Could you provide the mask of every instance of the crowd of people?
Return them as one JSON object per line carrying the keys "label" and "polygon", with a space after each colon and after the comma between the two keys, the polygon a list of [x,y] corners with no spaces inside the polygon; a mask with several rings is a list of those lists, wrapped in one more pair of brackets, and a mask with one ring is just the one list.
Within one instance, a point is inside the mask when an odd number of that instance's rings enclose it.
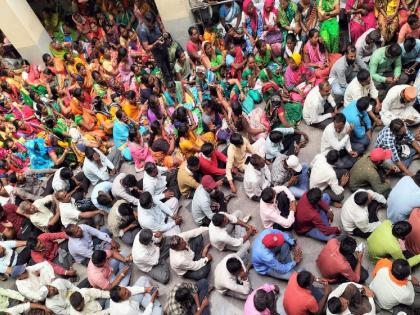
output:
{"label": "crowd of people", "polygon": [[[186,48],[173,39],[149,1],[77,0],[64,15],[46,6],[39,17],[52,39],[49,53],[42,55],[43,66],[6,56],[2,47],[0,75],[0,279],[13,282],[11,289],[0,288],[0,314],[135,314],[202,315],[211,314],[210,293],[243,301],[243,315],[278,315],[281,298],[285,314],[372,314],[383,312],[398,314],[420,314],[420,284],[411,269],[420,264],[420,169],[414,160],[420,159],[420,21],[419,0],[349,0],[342,9],[338,0],[222,1],[203,27],[190,26]],[[304,254],[301,244],[303,238],[312,238],[324,244],[322,250],[311,259],[316,275],[300,267]],[[230,209],[229,203],[243,186],[245,196],[259,211],[259,217],[251,217],[249,209]],[[320,146],[306,164],[300,156],[301,148],[317,140],[313,127],[322,130]],[[186,279],[173,284],[164,300],[159,298],[159,286],[167,285],[174,275]],[[248,279],[251,268],[267,282],[258,288]],[[375,269],[371,275],[363,262],[366,253]],[[191,230],[184,227],[187,217],[197,226]],[[215,262],[211,253],[223,252],[222,260]],[[333,225],[334,211],[339,214],[341,224]],[[273,279],[288,282],[282,291]],[[138,280],[131,277],[135,268],[142,272]],[[75,264],[87,272],[76,272]],[[386,215],[377,215],[384,208]]]}

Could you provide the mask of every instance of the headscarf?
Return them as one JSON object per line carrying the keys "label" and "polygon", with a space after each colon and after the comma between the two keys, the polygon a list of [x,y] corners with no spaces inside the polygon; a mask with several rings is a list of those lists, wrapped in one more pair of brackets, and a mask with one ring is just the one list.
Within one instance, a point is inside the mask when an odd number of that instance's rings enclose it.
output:
{"label": "headscarf", "polygon": [[250,18],[251,22],[251,27],[254,33],[257,32],[258,17],[256,8],[254,7],[253,11],[252,12],[250,16],[248,13],[248,9],[247,11],[248,6],[252,3],[252,0],[244,0],[243,5],[243,12]]}
{"label": "headscarf", "polygon": [[[268,19],[271,13],[273,13],[277,18],[278,10],[275,6],[275,0],[265,0],[264,5],[263,15],[264,19]],[[272,9],[267,14],[266,8],[269,8],[267,7],[272,7]]]}
{"label": "headscarf", "polygon": [[301,64],[302,57],[300,53],[294,52],[291,56],[291,57],[298,66]]}

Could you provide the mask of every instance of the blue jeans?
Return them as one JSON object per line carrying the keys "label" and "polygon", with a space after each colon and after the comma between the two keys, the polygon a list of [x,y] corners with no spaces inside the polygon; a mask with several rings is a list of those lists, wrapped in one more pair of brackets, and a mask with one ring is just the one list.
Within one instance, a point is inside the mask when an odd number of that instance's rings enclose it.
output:
{"label": "blue jeans", "polygon": [[289,187],[289,189],[296,198],[301,198],[304,193],[308,190],[309,182],[309,174],[308,176],[309,167],[306,163],[302,163],[302,170],[300,176],[299,174],[298,184],[293,186]]}
{"label": "blue jeans", "polygon": [[[325,242],[335,237],[336,236],[335,234],[327,235],[323,233],[317,228],[313,228],[305,234],[307,236],[316,239],[316,240],[325,241]],[[330,225],[327,214],[326,213],[323,209],[319,208],[318,209],[320,213],[321,219],[323,221],[324,225],[330,226]],[[324,193],[322,198],[325,202],[329,204],[331,200],[329,196],[327,196],[329,195]]]}
{"label": "blue jeans", "polygon": [[[115,259],[111,259],[109,262],[109,265],[113,272],[109,281],[111,284],[115,279],[116,277],[127,265],[124,263]],[[131,275],[131,268],[126,274],[126,276],[120,281],[119,285],[122,286],[128,286],[130,281]]]}
{"label": "blue jeans", "polygon": [[[140,304],[144,309],[147,307],[151,300],[151,294],[147,293],[143,293],[145,294],[138,294],[131,296],[130,300],[132,300]],[[135,283],[133,286],[138,287],[151,287],[150,279],[146,276],[141,276]],[[153,310],[151,314],[154,315],[161,315],[164,313],[163,312],[161,304],[158,299],[156,299],[153,304]]]}
{"label": "blue jeans", "polygon": [[408,157],[406,159],[402,160],[405,165],[407,168],[412,164],[414,156],[418,153],[417,152],[411,145],[410,147],[410,153]]}
{"label": "blue jeans", "polygon": [[[283,264],[286,264],[292,262],[293,260],[291,253],[290,246],[288,243],[284,243],[281,247],[274,249],[275,256],[278,261]],[[299,267],[295,266],[293,269],[286,273],[279,273],[279,272],[272,269],[269,269],[266,275],[269,276],[279,279],[284,280],[288,280],[295,271],[299,271],[303,270]]]}
{"label": "blue jeans", "polygon": [[353,150],[357,152],[359,156],[363,155],[370,143],[370,140],[366,133],[363,138],[360,139],[355,137],[352,132],[350,138],[351,145]]}

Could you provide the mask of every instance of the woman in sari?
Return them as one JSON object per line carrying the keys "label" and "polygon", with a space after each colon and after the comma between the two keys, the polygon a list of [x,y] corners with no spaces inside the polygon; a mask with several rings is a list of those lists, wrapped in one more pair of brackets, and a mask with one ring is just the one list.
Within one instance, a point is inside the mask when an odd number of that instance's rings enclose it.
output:
{"label": "woman in sari", "polygon": [[282,38],[282,34],[277,25],[278,9],[274,7],[276,1],[272,0],[264,0],[263,14],[264,32],[262,37],[265,41],[271,45],[281,45]]}
{"label": "woman in sari", "polygon": [[121,110],[116,112],[116,118],[113,125],[113,138],[115,147],[120,151],[125,160],[130,161],[132,160],[132,158],[129,147],[127,146],[127,142],[129,135],[130,127],[129,123],[129,119],[125,113]]}
{"label": "woman in sari", "polygon": [[399,12],[399,23],[400,29],[407,21],[409,15],[414,13],[415,14],[420,17],[420,0],[401,0],[401,6]]}
{"label": "woman in sari", "polygon": [[371,28],[376,28],[376,19],[374,11],[375,4],[375,0],[348,0],[346,3],[346,11],[350,16],[350,21],[349,25],[350,29],[351,41],[354,45],[358,38],[366,31]]}
{"label": "woman in sari", "polygon": [[340,5],[339,0],[317,0],[318,15],[320,22],[320,35],[324,42],[327,49],[329,53],[337,53],[339,50],[339,26],[337,17],[340,12]]}
{"label": "woman in sari", "polygon": [[379,30],[384,40],[385,44],[390,43],[397,31],[399,26],[399,20],[398,11],[400,4],[400,0],[375,0],[375,10],[378,22]]}
{"label": "woman in sari", "polygon": [[76,80],[78,81],[80,87],[85,90],[90,94],[92,94],[93,79],[92,76],[91,71],[85,67],[82,63],[78,63],[76,66],[77,72],[76,76]]}
{"label": "woman in sari", "polygon": [[261,13],[256,9],[252,0],[243,0],[243,18],[242,16],[243,23],[242,28],[243,26],[243,31],[245,35],[246,47],[246,52],[252,52],[254,46],[257,39],[262,36],[263,32],[263,19]]}
{"label": "woman in sari", "polygon": [[289,64],[286,69],[285,74],[285,85],[290,93],[290,98],[294,101],[300,102],[302,103],[311,89],[320,82],[315,82],[315,76],[314,72],[302,63],[302,56],[298,53],[293,53],[289,61]]}
{"label": "woman in sari", "polygon": [[25,142],[25,147],[27,148],[30,160],[30,168],[38,170],[51,168],[54,166],[54,162],[51,159],[48,154],[48,148],[46,147],[44,139],[38,138],[34,138],[36,139],[30,140]]}
{"label": "woman in sari", "polygon": [[122,102],[121,104],[121,108],[127,116],[131,119],[135,121],[138,121],[142,112],[137,100],[136,94],[134,91],[130,90],[125,93],[125,98]]}
{"label": "woman in sari", "polygon": [[208,132],[200,136],[196,135],[189,127],[187,123],[182,123],[177,127],[178,135],[178,145],[182,154],[184,155],[185,159],[198,153],[201,151],[201,147],[205,142],[209,142],[215,145],[215,137],[213,132]]}
{"label": "woman in sari", "polygon": [[278,12],[278,16],[277,23],[279,24],[283,31],[283,38],[287,37],[288,32],[297,33],[299,33],[300,29],[299,25],[294,22],[297,11],[297,6],[295,2],[288,0],[280,0],[279,5]]}
{"label": "woman in sari", "polygon": [[204,52],[204,56],[202,57],[202,61],[203,65],[208,69],[206,70],[211,70],[216,76],[216,77],[219,81],[221,78],[220,72],[220,68],[225,64],[224,56],[216,51],[216,49],[212,46],[210,42],[206,41],[204,41],[202,45],[202,49]]}
{"label": "woman in sari", "polygon": [[313,29],[309,32],[308,37],[309,39],[305,45],[303,51],[304,63],[308,66],[314,69],[316,78],[321,81],[328,78],[330,70],[335,61],[340,57],[340,54],[331,54],[326,50],[325,46],[319,36],[319,30]]}
{"label": "woman in sari", "polygon": [[240,79],[242,75],[242,72],[246,64],[246,59],[242,50],[240,46],[239,45],[235,45],[232,42],[227,45],[227,49],[228,53],[226,57],[226,63],[229,74],[230,77],[233,78]]}
{"label": "woman in sari", "polygon": [[298,41],[295,34],[293,33],[289,33],[286,37],[286,44],[282,51],[281,57],[282,59],[282,63],[285,67],[291,59],[293,54],[295,53],[302,54],[303,45],[302,41]]}
{"label": "woman in sari", "polygon": [[155,162],[155,161],[149,148],[148,144],[144,142],[141,133],[136,130],[130,128],[127,145],[134,163],[135,171],[137,172],[141,172],[144,166],[144,163],[149,162]]}
{"label": "woman in sari", "polygon": [[300,38],[304,43],[308,36],[308,34],[311,29],[318,28],[318,12],[317,7],[314,1],[308,0],[301,0],[297,5],[296,19],[296,23],[300,26]]}
{"label": "woman in sari", "polygon": [[254,109],[255,103],[258,104],[262,101],[261,88],[262,90],[262,83],[258,78],[260,70],[256,64],[254,55],[250,54],[247,58],[247,65],[242,74],[242,79],[241,84],[246,96],[245,100],[242,105],[243,105],[243,109],[246,113],[250,113]]}

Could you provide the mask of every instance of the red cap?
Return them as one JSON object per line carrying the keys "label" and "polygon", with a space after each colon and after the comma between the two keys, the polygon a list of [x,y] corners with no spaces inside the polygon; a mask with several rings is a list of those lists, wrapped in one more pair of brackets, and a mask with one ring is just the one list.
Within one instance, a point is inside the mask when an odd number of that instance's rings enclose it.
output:
{"label": "red cap", "polygon": [[267,234],[262,240],[262,242],[266,248],[272,248],[280,246],[284,243],[284,236],[281,234],[277,234],[271,233],[273,234]]}
{"label": "red cap", "polygon": [[382,148],[375,148],[375,149],[371,151],[370,156],[371,161],[376,162],[387,160],[391,158],[392,156],[392,151],[390,150],[386,150]]}
{"label": "red cap", "polygon": [[214,180],[210,175],[206,175],[202,177],[201,183],[205,189],[215,189],[217,187],[217,183]]}

